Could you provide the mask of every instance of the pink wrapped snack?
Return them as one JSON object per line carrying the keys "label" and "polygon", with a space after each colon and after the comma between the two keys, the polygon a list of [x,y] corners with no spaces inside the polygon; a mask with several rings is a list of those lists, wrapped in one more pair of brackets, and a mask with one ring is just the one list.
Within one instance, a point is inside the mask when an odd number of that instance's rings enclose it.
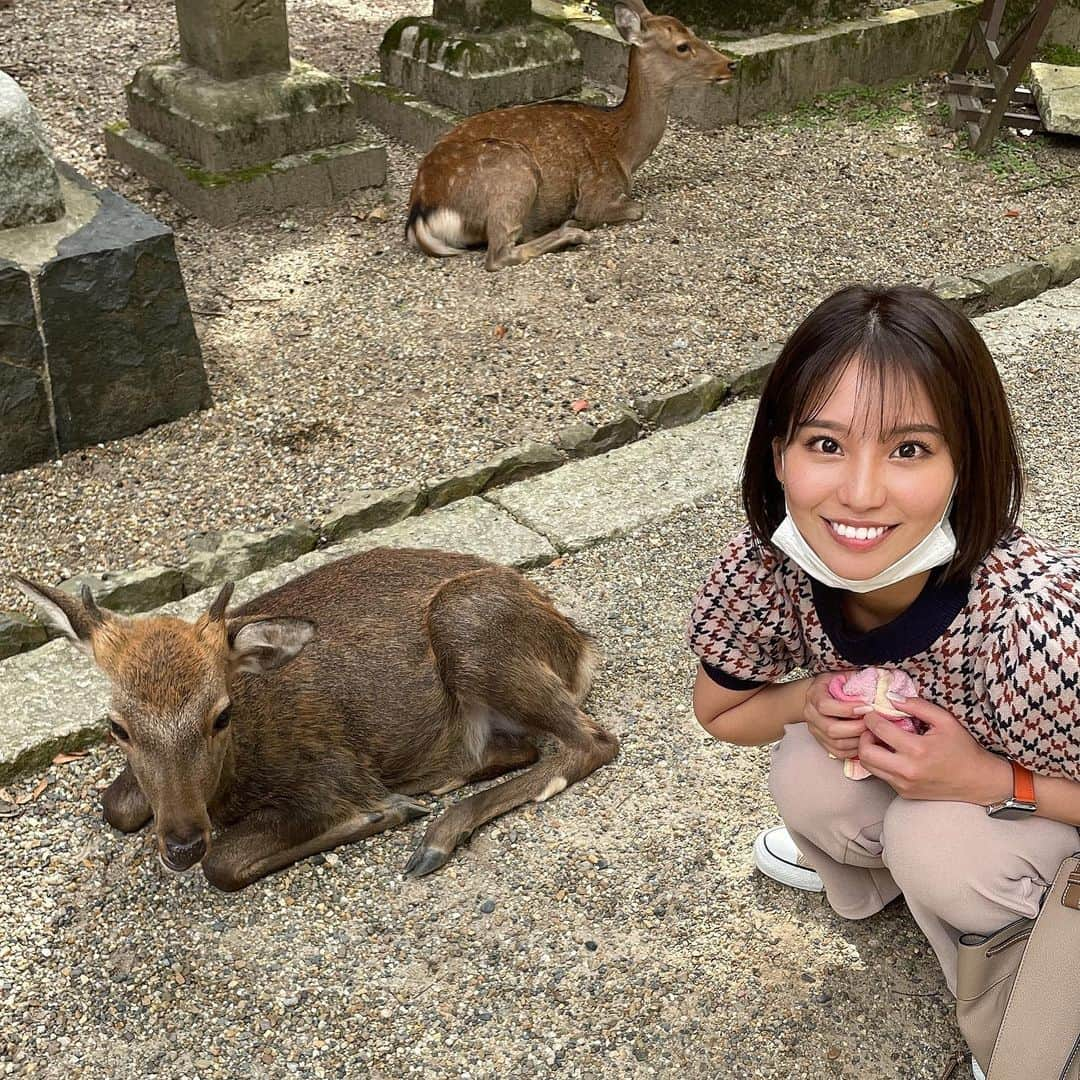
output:
{"label": "pink wrapped snack", "polygon": [[[888,698],[889,692],[904,697],[917,696],[918,690],[912,679],[906,674],[895,669],[868,667],[855,672],[837,674],[828,684],[829,694],[836,700],[864,703],[873,706],[874,712],[887,718],[907,732],[923,734],[924,724],[898,709]],[[861,780],[871,775],[859,762],[857,757],[844,760],[844,774],[848,779]]]}

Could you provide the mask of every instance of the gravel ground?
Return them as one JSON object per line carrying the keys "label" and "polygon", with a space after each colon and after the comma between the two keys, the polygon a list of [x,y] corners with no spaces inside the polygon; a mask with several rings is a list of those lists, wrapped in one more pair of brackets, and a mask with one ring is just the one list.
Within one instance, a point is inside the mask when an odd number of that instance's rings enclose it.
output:
{"label": "gravel ground", "polygon": [[[531,573],[598,641],[607,659],[588,706],[623,742],[616,761],[545,805],[529,805],[480,830],[440,874],[412,883],[397,876],[425,827],[424,821],[298,864],[231,897],[209,890],[199,871],[177,878],[162,871],[146,835],[123,837],[102,823],[96,797],[121,764],[119,751],[103,747],[10,786],[8,795],[26,800],[18,817],[0,816],[0,924],[0,1069],[7,1075],[126,1078],[327,1076],[504,1078],[529,1076],[933,1079],[958,1038],[947,993],[929,947],[900,903],[858,924],[836,918],[819,897],[788,890],[753,873],[751,837],[775,815],[764,784],[768,751],[716,745],[699,730],[689,708],[692,664],[681,643],[690,598],[722,542],[739,524],[737,502],[730,496]],[[1013,403],[1032,482],[1026,509],[1027,526],[1054,541],[1074,545],[1080,533],[1076,400],[1080,395],[1080,292],[1076,286],[1043,299],[1076,310],[1075,331],[1047,333],[1039,304],[984,323]]]}
{"label": "gravel ground", "polygon": [[[779,338],[824,294],[855,279],[916,280],[1032,256],[1077,238],[1080,210],[1075,187],[1056,185],[1017,195],[1018,187],[1080,166],[1080,148],[1060,142],[1007,143],[988,164],[959,153],[940,123],[939,90],[932,83],[884,99],[865,94],[761,125],[702,133],[675,124],[638,179],[649,217],[637,226],[600,231],[591,246],[497,275],[485,274],[478,258],[428,262],[402,243],[403,204],[418,159],[414,150],[390,144],[390,186],[328,209],[305,210],[213,231],[103,154],[102,126],[123,115],[122,86],[138,64],[167,50],[177,37],[170,0],[19,0],[0,14],[0,62],[28,91],[63,159],[173,225],[211,382],[215,408],[148,432],[0,479],[0,564],[51,581],[80,572],[181,561],[190,535],[214,529],[264,529],[299,516],[314,521],[354,487],[393,485],[443,473],[529,437],[548,441],[572,418],[571,401],[591,402],[582,418],[603,421],[637,393],[673,389],[707,368],[721,375],[740,371],[760,344]],[[289,11],[294,55],[343,75],[372,68],[379,35],[394,17],[424,7],[405,0],[291,0]],[[364,216],[385,197],[392,212],[385,223]],[[23,602],[0,582],[0,607]]]}

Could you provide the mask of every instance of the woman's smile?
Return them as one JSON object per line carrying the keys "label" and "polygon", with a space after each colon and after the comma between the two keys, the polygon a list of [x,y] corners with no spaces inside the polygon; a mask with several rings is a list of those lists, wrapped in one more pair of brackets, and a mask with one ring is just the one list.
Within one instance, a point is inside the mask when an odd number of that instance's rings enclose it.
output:
{"label": "woman's smile", "polygon": [[847,520],[837,520],[823,518],[832,536],[833,540],[850,551],[869,551],[879,546],[896,526],[873,523],[858,523]]}

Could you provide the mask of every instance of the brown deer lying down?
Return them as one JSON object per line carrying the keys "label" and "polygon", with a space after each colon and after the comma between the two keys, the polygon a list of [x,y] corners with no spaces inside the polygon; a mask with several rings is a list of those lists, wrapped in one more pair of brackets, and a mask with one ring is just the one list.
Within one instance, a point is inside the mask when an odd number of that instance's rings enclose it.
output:
{"label": "brown deer lying down", "polygon": [[[469,556],[429,550],[377,549],[331,563],[226,613],[233,586],[228,584],[196,623],[163,616],[130,619],[99,609],[85,588],[81,599],[17,578],[16,582],[60,631],[92,657],[112,683],[111,728],[128,762],[103,796],[106,821],[124,832],[136,831],[155,818],[159,858],[169,870],[182,871],[201,861],[208,882],[232,891],[316,852],[361,839],[430,812],[408,796],[423,792],[439,794],[528,765],[528,771],[454,804],[431,824],[404,872],[416,878],[441,867],[478,826],[529,800],[542,802],[614,758],[618,741],[580,710],[598,660],[587,636],[556,610],[548,598],[516,571]],[[535,738],[552,736],[555,750],[541,758]]]}
{"label": "brown deer lying down", "polygon": [[[586,228],[641,219],[644,206],[629,196],[633,175],[658,145],[665,129],[672,89],[684,84],[728,81],[736,63],[700,39],[674,17],[652,15],[640,0],[623,0],[614,5],[616,26],[631,47],[626,94],[618,107],[609,108],[559,101],[498,109],[473,116],[442,137],[421,162],[412,190],[406,236],[430,257],[459,255],[469,248],[487,246],[486,269],[493,270],[522,263],[538,255],[587,242]],[[536,238],[519,244],[522,235]]]}

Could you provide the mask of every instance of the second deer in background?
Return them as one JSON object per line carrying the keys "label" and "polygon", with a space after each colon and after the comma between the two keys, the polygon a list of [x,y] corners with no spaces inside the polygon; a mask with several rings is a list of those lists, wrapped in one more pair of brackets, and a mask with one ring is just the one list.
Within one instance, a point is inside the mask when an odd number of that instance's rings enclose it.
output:
{"label": "second deer in background", "polygon": [[587,242],[587,230],[600,225],[639,220],[645,214],[642,204],[629,196],[633,175],[658,145],[666,126],[671,95],[677,85],[730,81],[736,63],[705,42],[674,17],[653,16],[640,0],[621,0],[614,7],[616,27],[631,46],[626,94],[614,109],[559,100],[499,109],[473,116],[442,137],[421,162],[412,190],[406,234],[428,256],[457,256],[472,248],[487,246],[486,268],[492,271],[524,262],[538,255]]}

